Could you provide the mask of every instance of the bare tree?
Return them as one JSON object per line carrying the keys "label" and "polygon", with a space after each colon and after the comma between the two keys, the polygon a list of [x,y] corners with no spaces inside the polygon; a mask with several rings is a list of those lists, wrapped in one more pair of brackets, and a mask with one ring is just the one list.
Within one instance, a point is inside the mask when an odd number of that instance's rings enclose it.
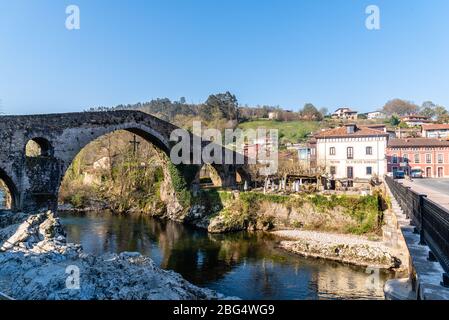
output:
{"label": "bare tree", "polygon": [[419,108],[417,105],[410,101],[399,99],[394,99],[389,101],[384,105],[383,110],[386,114],[391,115],[397,115],[402,116],[415,113],[418,112]]}

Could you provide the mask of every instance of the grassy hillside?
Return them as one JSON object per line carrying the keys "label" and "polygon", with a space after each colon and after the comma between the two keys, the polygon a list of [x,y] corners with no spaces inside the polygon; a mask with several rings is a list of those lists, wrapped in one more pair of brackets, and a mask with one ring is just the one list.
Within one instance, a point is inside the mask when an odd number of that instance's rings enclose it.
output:
{"label": "grassy hillside", "polygon": [[287,143],[289,142],[294,143],[304,141],[307,135],[314,131],[318,130],[320,126],[320,123],[315,121],[285,121],[285,122],[273,120],[259,120],[248,122],[242,123],[237,126],[243,130],[250,129],[264,128],[269,129],[278,129],[279,131],[280,143]]}

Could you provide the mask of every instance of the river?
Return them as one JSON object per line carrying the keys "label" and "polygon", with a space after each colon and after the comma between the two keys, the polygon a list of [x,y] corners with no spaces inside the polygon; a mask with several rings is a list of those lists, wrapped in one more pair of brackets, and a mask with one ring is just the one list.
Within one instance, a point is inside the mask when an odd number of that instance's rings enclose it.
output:
{"label": "river", "polygon": [[95,213],[91,212],[80,214],[60,213],[61,220],[67,231],[69,241],[83,245],[85,252],[97,255],[110,252],[137,251],[152,258],[160,267],[178,272],[185,278],[196,285],[209,288],[230,296],[234,296],[246,299],[383,299],[383,285],[387,279],[391,278],[393,274],[381,272],[379,276],[367,274],[364,268],[353,267],[323,260],[309,259],[287,253],[275,247],[279,239],[268,233],[261,232],[253,233],[241,232],[232,234],[216,235],[171,221],[161,221],[147,217],[114,215],[108,212]]}
{"label": "river", "polygon": [[5,209],[5,195],[4,191],[0,188],[0,210],[3,209]]}

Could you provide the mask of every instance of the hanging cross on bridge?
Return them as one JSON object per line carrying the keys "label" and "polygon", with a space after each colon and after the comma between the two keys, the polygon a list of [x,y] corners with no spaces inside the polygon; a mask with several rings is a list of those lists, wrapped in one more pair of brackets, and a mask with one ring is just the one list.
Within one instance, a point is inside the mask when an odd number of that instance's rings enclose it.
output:
{"label": "hanging cross on bridge", "polygon": [[139,140],[138,142],[137,139],[136,134],[135,136],[134,134],[133,139],[132,141],[129,141],[129,143],[133,144],[133,155],[135,155],[138,149],[138,147],[140,144]]}

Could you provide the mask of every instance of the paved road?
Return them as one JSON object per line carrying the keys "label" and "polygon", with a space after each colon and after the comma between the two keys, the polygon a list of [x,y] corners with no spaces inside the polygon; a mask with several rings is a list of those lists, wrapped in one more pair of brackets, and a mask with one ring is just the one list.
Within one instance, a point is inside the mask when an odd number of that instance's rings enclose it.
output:
{"label": "paved road", "polygon": [[424,178],[422,179],[413,179],[413,184],[419,186],[420,186],[431,189],[436,192],[445,193],[449,196],[449,179],[428,179]]}
{"label": "paved road", "polygon": [[427,195],[429,199],[445,207],[449,210],[449,179],[437,178],[423,178],[421,179],[415,179],[411,182],[408,180],[403,180],[403,184],[406,186],[410,186],[413,190]]}

